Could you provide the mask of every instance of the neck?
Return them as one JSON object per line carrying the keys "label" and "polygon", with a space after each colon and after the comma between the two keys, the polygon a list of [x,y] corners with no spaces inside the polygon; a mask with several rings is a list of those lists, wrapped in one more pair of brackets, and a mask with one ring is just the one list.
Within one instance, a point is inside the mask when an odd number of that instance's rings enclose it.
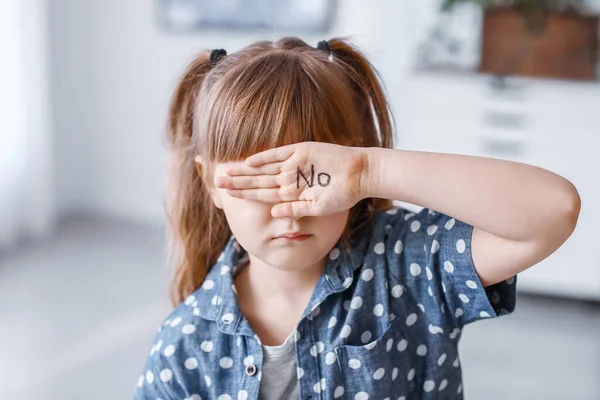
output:
{"label": "neck", "polygon": [[321,260],[315,265],[299,270],[288,271],[276,268],[249,254],[249,261],[247,266],[242,269],[235,279],[239,297],[243,297],[247,300],[251,300],[254,303],[261,303],[265,301],[271,301],[275,299],[282,302],[290,304],[297,304],[298,299],[306,299],[307,302],[324,270],[326,265],[326,259]]}
{"label": "neck", "polygon": [[297,324],[312,295],[315,286],[326,266],[326,259],[310,267],[294,271],[287,271],[276,268],[250,255],[248,265],[241,270],[234,280],[241,309],[250,324],[265,345],[274,345],[281,344]]}

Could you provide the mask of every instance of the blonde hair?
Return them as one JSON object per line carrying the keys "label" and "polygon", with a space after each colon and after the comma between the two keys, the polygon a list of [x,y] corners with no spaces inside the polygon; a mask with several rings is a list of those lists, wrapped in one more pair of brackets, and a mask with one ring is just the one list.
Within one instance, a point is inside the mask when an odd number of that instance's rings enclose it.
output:
{"label": "blonde hair", "polygon": [[[224,213],[213,204],[210,195],[213,162],[240,161],[255,153],[288,144],[306,141],[328,142],[348,146],[393,148],[393,140],[390,111],[375,70],[361,53],[341,38],[326,41],[330,53],[310,46],[298,38],[284,38],[276,42],[264,41],[255,43],[217,61],[210,61],[210,51],[201,52],[189,65],[175,90],[170,108],[169,134],[171,169],[167,211],[173,243],[174,271],[170,291],[172,301],[175,306],[200,287],[231,235]],[[392,206],[390,200],[366,198],[351,208],[347,226],[341,238],[344,250],[367,227],[375,214]],[[198,154],[206,161],[199,172],[194,160]]]}

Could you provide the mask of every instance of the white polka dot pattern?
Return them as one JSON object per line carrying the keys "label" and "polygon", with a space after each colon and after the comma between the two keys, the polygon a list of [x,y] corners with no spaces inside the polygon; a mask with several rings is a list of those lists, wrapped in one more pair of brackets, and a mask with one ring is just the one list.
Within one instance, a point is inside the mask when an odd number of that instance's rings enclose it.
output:
{"label": "white polka dot pattern", "polygon": [[[323,255],[327,264],[322,279],[317,282],[311,301],[290,338],[297,350],[293,353],[296,363],[289,365],[288,379],[314,397],[363,400],[370,399],[406,400],[414,398],[431,399],[462,399],[461,370],[457,347],[464,325],[513,312],[516,287],[516,277],[487,288],[483,287],[471,262],[471,241],[472,227],[457,219],[426,209],[414,214],[398,207],[378,214],[371,223],[371,236],[362,238],[361,244],[347,253],[337,246]],[[244,265],[248,255],[233,235],[199,288],[185,297],[182,302],[160,325],[147,362],[136,382],[136,400],[178,398],[186,400],[246,400],[276,377],[266,369],[271,361],[264,356],[260,339],[240,311],[233,277]]]}

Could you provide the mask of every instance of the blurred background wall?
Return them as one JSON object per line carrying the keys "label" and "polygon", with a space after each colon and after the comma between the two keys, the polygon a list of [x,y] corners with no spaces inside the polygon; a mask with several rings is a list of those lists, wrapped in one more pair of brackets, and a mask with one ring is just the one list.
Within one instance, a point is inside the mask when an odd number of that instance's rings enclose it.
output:
{"label": "blurred background wall", "polygon": [[[516,67],[524,63],[510,58],[512,69],[498,73],[481,70],[487,21],[480,7],[469,2],[442,14],[439,0],[338,0],[325,31],[310,32],[297,28],[179,30],[166,27],[160,13],[160,1],[133,0],[5,0],[0,3],[0,301],[0,399],[129,399],[150,348],[156,327],[168,311],[165,222],[162,199],[166,178],[165,125],[168,104],[177,79],[198,49],[224,48],[231,52],[257,40],[297,34],[310,44],[336,36],[347,36],[363,50],[382,75],[396,120],[398,148],[454,152],[515,160],[542,166],[564,175],[576,184],[584,200],[579,228],[564,248],[525,274],[519,282],[521,299],[515,315],[467,328],[462,346],[467,399],[599,399],[600,387],[600,260],[595,252],[600,215],[599,162],[596,156],[600,127],[598,76],[584,79],[530,76]],[[307,13],[321,5],[320,1],[289,2]],[[598,0],[585,1],[585,15],[598,15]],[[240,2],[226,1],[222,8],[242,7]],[[567,33],[553,39],[561,44]],[[504,29],[503,39],[515,31]]]}

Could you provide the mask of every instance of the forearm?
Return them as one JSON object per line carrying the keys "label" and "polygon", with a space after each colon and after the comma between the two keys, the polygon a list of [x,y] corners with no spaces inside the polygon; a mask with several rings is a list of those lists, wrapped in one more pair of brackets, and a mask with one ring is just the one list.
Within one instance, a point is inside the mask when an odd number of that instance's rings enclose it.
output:
{"label": "forearm", "polygon": [[569,181],[549,171],[534,166],[501,160],[461,155],[410,151],[376,148],[367,148],[369,183],[366,197],[385,198],[407,202],[442,212],[502,238],[518,241],[527,241],[542,237],[554,236],[558,240],[562,240],[572,232],[578,216],[580,201],[577,191]]}

